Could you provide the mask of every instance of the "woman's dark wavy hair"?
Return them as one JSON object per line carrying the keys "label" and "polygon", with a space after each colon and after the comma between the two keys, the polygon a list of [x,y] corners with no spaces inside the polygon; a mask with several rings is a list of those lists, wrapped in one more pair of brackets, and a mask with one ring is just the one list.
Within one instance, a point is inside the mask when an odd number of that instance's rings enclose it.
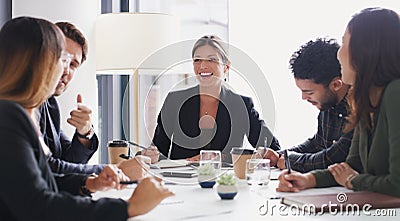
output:
{"label": "woman's dark wavy hair", "polygon": [[310,41],[305,44],[301,46],[299,50],[293,53],[289,61],[289,67],[294,75],[295,79],[308,79],[313,81],[318,84],[323,84],[326,88],[334,77],[341,77],[341,70],[339,62],[337,59],[337,53],[339,46],[336,40],[334,39],[317,38],[315,41]]}
{"label": "woman's dark wavy hair", "polygon": [[347,29],[350,35],[349,48],[350,62],[356,73],[355,83],[352,87],[352,95],[349,100],[351,109],[350,124],[347,125],[346,130],[350,130],[354,128],[361,119],[365,123],[367,129],[371,130],[373,126],[370,117],[370,113],[374,113],[379,105],[373,106],[368,95],[374,92],[372,88],[377,87],[385,88],[392,80],[400,78],[400,18],[398,14],[392,10],[381,8],[367,8],[354,15],[348,24]]}

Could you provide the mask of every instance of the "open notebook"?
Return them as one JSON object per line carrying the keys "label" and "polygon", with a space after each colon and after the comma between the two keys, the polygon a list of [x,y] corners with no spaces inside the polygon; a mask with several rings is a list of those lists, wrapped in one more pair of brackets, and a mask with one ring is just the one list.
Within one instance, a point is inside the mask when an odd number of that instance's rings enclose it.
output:
{"label": "open notebook", "polygon": [[174,160],[166,159],[164,159],[154,164],[153,165],[158,167],[162,169],[167,168],[183,167],[188,166],[191,162],[184,159]]}

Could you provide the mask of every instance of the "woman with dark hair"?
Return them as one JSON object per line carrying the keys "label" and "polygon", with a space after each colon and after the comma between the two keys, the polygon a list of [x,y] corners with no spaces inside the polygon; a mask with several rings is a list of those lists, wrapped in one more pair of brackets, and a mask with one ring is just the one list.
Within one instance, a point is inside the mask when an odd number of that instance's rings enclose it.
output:
{"label": "woman with dark hair", "polygon": [[144,155],[150,156],[153,162],[158,161],[158,151],[172,159],[187,159],[191,161],[198,161],[200,151],[205,149],[218,150],[222,151],[222,161],[232,163],[230,152],[232,147],[242,146],[245,134],[249,142],[253,147],[264,146],[266,137],[269,146],[275,150],[280,149],[279,143],[265,124],[254,107],[252,99],[235,93],[226,86],[224,82],[230,67],[230,62],[225,44],[220,38],[214,35],[208,35],[202,37],[195,42],[192,51],[193,67],[195,75],[199,84],[193,87],[183,90],[170,92],[166,98],[157,120],[157,126],[153,137],[154,151],[143,151]]}
{"label": "woman with dark hair", "polygon": [[57,26],[46,20],[28,17],[19,17],[8,21],[3,27],[0,32],[0,139],[2,143],[0,150],[0,165],[2,169],[2,181],[0,185],[0,220],[125,220],[130,217],[146,213],[166,197],[173,194],[161,186],[159,181],[149,178],[142,180],[128,201],[120,199],[102,199],[95,201],[88,197],[84,197],[87,193],[114,188],[119,189],[125,187],[118,182],[129,179],[115,166],[106,166],[99,175],[92,176],[76,174],[66,174],[58,177],[52,173],[48,163],[50,151],[44,142],[38,128],[37,116],[33,110],[53,94],[64,68],[69,66],[72,57],[65,51],[65,39],[61,31]]}
{"label": "woman with dark hair", "polygon": [[351,91],[349,100],[351,112],[346,130],[354,129],[354,135],[349,154],[345,162],[333,165],[325,170],[318,170],[304,175],[296,172],[289,174],[285,170],[279,177],[280,182],[277,191],[296,191],[313,187],[324,187],[336,185],[341,185],[357,191],[366,190],[400,197],[400,101],[399,97],[400,91],[400,16],[392,10],[380,8],[368,8],[353,16],[349,23],[343,37],[343,43],[338,52],[338,58],[342,68],[342,78],[345,83],[351,85]]}

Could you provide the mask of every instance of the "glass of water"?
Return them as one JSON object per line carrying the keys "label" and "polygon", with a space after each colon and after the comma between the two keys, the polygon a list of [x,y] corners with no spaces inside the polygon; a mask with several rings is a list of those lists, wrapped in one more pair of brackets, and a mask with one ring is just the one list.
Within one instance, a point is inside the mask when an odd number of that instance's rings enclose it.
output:
{"label": "glass of water", "polygon": [[199,164],[200,166],[207,165],[214,169],[216,171],[214,171],[216,176],[218,175],[221,169],[221,151],[213,150],[201,150],[200,153],[200,160]]}
{"label": "glass of water", "polygon": [[252,158],[254,159],[248,159],[246,162],[246,171],[245,169],[247,184],[253,189],[260,187],[264,187],[268,185],[270,178],[270,172],[271,174],[270,167],[270,160],[268,159],[258,159]]}

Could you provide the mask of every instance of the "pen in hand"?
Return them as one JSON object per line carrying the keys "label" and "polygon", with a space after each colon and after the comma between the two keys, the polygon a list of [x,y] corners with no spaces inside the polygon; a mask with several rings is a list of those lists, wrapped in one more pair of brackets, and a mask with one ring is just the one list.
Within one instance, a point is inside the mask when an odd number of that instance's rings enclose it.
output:
{"label": "pen in hand", "polygon": [[[131,159],[132,157],[125,154],[120,154],[119,157],[127,160]],[[161,169],[159,166],[150,164],[149,167],[150,165],[150,169]],[[129,183],[127,184],[131,184],[133,183]],[[120,184],[122,184],[121,182]]]}
{"label": "pen in hand", "polygon": [[291,173],[291,169],[290,162],[286,148],[284,151],[285,165],[288,170],[288,174],[289,174]]}
{"label": "pen in hand", "polygon": [[[127,141],[129,140],[125,141],[131,145],[138,147],[144,150],[149,150],[149,148],[144,146],[131,141]],[[130,160],[128,159],[132,158],[132,156],[124,154],[120,154],[119,157],[125,159]],[[130,151],[131,153],[131,150]]]}
{"label": "pen in hand", "polygon": [[[123,185],[135,184],[139,184],[139,181],[135,181],[129,180],[131,181],[120,181],[120,184]],[[162,180],[162,184],[169,185],[174,185],[177,183],[173,182],[163,182]]]}
{"label": "pen in hand", "polygon": [[137,181],[120,181],[120,184],[123,185],[136,184],[139,182]]}
{"label": "pen in hand", "polygon": [[119,157],[127,160],[131,159],[131,156],[129,156],[125,154],[120,154]]}
{"label": "pen in hand", "polygon": [[127,141],[128,143],[134,146],[136,146],[142,149],[147,150],[148,150],[148,147],[143,146],[131,141]]}
{"label": "pen in hand", "polygon": [[[143,146],[131,141],[125,141],[127,142],[131,145],[136,146],[142,149],[147,150],[148,150],[148,147]],[[120,154],[119,157],[124,159],[129,160],[131,158],[132,158],[129,153],[129,155],[124,154]]]}

